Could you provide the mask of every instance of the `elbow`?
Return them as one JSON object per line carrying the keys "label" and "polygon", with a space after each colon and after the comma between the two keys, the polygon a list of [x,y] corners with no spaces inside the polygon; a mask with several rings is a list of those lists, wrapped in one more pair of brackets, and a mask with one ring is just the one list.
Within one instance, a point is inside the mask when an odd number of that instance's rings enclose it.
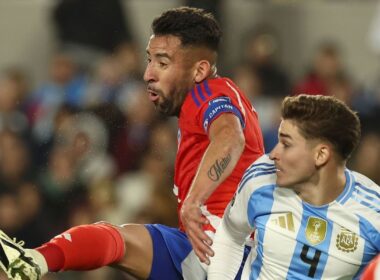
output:
{"label": "elbow", "polygon": [[239,148],[241,153],[242,153],[245,147],[246,142],[245,137],[242,131],[240,134],[239,132],[239,136],[237,140],[238,143],[237,144]]}
{"label": "elbow", "polygon": [[239,157],[243,152],[245,147],[245,143],[246,143],[244,135],[242,131],[237,132],[239,133],[233,133],[229,134],[229,137],[226,137],[228,145],[233,152],[233,153]]}

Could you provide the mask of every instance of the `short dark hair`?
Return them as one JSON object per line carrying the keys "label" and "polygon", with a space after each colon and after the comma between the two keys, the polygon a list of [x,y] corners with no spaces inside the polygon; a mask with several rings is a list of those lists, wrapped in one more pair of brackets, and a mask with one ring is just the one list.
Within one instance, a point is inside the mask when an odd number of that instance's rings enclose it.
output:
{"label": "short dark hair", "polygon": [[282,104],[282,118],[292,120],[296,122],[301,134],[307,139],[323,139],[329,141],[334,147],[337,153],[341,156],[343,160],[347,160],[359,143],[361,134],[360,121],[356,113],[352,110],[344,103],[336,98],[331,96],[313,95],[307,95],[304,94],[291,97],[286,97]]}
{"label": "short dark hair", "polygon": [[206,47],[217,52],[221,36],[221,31],[218,23],[212,14],[202,9],[189,7],[180,7],[165,11],[162,15],[154,19],[152,26],[152,30],[155,35],[171,35],[179,37],[183,46],[189,45]]}

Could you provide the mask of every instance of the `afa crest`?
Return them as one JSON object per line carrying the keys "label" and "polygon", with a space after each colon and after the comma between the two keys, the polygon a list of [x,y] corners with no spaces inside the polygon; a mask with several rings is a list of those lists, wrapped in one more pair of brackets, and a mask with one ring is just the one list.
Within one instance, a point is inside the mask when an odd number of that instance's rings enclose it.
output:
{"label": "afa crest", "polygon": [[353,252],[357,249],[359,237],[356,234],[343,227],[342,226],[340,232],[337,236],[336,241],[336,247],[340,250],[347,253],[349,252]]}
{"label": "afa crest", "polygon": [[309,217],[307,223],[305,232],[306,236],[306,238],[309,242],[310,244],[315,246],[323,242],[326,238],[327,226],[328,225],[327,221],[320,218],[314,217]]}

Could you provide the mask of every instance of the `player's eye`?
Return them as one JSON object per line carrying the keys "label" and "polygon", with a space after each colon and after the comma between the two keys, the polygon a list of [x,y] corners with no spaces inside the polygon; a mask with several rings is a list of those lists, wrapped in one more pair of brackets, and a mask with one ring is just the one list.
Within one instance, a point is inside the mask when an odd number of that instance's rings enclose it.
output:
{"label": "player's eye", "polygon": [[161,62],[159,62],[160,67],[164,68],[165,67],[167,66],[167,63]]}
{"label": "player's eye", "polygon": [[283,147],[286,148],[290,147],[290,144],[286,142],[282,142]]}

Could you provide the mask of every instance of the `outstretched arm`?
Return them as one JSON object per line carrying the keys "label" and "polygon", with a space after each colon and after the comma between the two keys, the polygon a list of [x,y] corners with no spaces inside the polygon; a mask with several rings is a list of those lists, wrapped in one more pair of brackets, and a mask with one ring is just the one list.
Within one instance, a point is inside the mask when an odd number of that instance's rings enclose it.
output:
{"label": "outstretched arm", "polygon": [[182,207],[181,216],[187,234],[195,252],[202,262],[209,264],[209,260],[208,256],[212,256],[213,252],[210,247],[212,243],[211,239],[202,229],[202,225],[210,222],[202,216],[200,208],[209,197],[222,182],[231,174],[237,163],[245,147],[245,140],[242,127],[239,118],[232,114],[223,114],[210,124],[209,133],[210,143],[205,153],[199,166],[191,187],[190,191]]}

